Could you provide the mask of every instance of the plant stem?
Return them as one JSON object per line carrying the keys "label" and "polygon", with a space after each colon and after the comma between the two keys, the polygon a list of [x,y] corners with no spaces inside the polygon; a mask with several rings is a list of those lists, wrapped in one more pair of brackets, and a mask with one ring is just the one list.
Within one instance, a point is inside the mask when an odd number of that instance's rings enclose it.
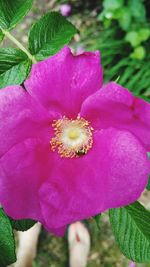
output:
{"label": "plant stem", "polygon": [[32,56],[28,50],[13,36],[7,31],[1,28],[1,29],[5,36],[9,39],[19,48],[24,52],[33,63],[33,64],[37,63],[36,58],[35,60],[34,56]]}

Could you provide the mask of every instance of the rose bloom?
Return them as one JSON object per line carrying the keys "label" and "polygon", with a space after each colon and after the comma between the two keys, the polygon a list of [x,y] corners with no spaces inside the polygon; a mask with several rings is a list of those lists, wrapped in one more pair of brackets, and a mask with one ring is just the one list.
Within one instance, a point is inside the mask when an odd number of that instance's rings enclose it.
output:
{"label": "rose bloom", "polygon": [[15,219],[22,219],[29,218],[39,221],[50,231],[58,235],[63,235],[67,225],[73,222],[93,216],[108,209],[123,206],[133,202],[138,199],[147,184],[150,171],[150,165],[147,153],[150,149],[150,105],[145,101],[133,96],[128,90],[113,82],[103,85],[102,74],[99,52],[86,52],[77,56],[72,55],[68,47],[64,47],[60,52],[43,61],[33,65],[30,76],[24,84],[24,88],[18,85],[5,87],[0,92],[0,202],[8,215]]}

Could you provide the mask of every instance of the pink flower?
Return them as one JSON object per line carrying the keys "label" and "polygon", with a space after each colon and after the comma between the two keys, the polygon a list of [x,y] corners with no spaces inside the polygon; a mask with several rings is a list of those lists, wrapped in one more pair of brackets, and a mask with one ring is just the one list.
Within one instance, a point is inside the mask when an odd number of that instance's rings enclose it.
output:
{"label": "pink flower", "polygon": [[34,65],[29,78],[25,83],[26,90],[19,86],[10,86],[0,91],[0,200],[7,214],[15,219],[30,218],[40,221],[48,230],[59,235],[63,235],[67,224],[95,215],[110,208],[123,206],[135,201],[144,189],[147,183],[150,166],[147,154],[150,149],[150,105],[145,101],[133,96],[128,90],[113,82],[102,86],[102,69],[100,63],[99,52],[87,52],[77,56],[72,55],[68,47],[64,47],[59,53],[45,60]]}
{"label": "pink flower", "polygon": [[71,8],[72,10],[71,5],[67,4],[63,4],[61,5],[60,6],[60,13],[64,16],[69,16],[71,13]]}

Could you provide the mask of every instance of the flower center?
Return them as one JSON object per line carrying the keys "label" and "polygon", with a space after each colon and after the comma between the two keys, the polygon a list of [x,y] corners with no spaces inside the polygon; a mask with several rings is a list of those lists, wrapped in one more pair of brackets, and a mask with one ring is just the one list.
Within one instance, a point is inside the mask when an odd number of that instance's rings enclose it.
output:
{"label": "flower center", "polygon": [[93,136],[92,131],[93,133],[93,128],[91,127],[89,122],[82,118],[78,116],[76,120],[69,119],[65,117],[61,119],[53,121],[52,128],[53,126],[54,132],[54,136],[51,140],[50,142],[52,151],[53,151],[57,150],[61,157],[71,158],[76,157],[78,157],[87,153],[92,146],[93,144]]}
{"label": "flower center", "polygon": [[78,129],[73,128],[75,129],[70,129],[69,134],[68,132],[68,137],[73,140],[77,139],[78,137],[79,139],[80,134],[78,130]]}

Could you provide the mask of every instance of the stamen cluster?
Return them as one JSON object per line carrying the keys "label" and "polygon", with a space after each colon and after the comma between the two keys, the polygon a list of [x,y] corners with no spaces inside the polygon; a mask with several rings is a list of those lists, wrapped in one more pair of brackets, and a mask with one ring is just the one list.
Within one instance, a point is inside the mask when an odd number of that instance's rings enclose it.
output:
{"label": "stamen cluster", "polygon": [[63,119],[54,120],[52,126],[54,130],[54,137],[50,140],[51,148],[54,152],[57,149],[61,157],[69,158],[78,157],[87,153],[92,146],[93,144],[93,136],[92,131],[93,133],[93,128],[91,127],[89,122],[83,118],[81,118],[78,116],[76,120],[69,119],[65,117],[61,118]]}

